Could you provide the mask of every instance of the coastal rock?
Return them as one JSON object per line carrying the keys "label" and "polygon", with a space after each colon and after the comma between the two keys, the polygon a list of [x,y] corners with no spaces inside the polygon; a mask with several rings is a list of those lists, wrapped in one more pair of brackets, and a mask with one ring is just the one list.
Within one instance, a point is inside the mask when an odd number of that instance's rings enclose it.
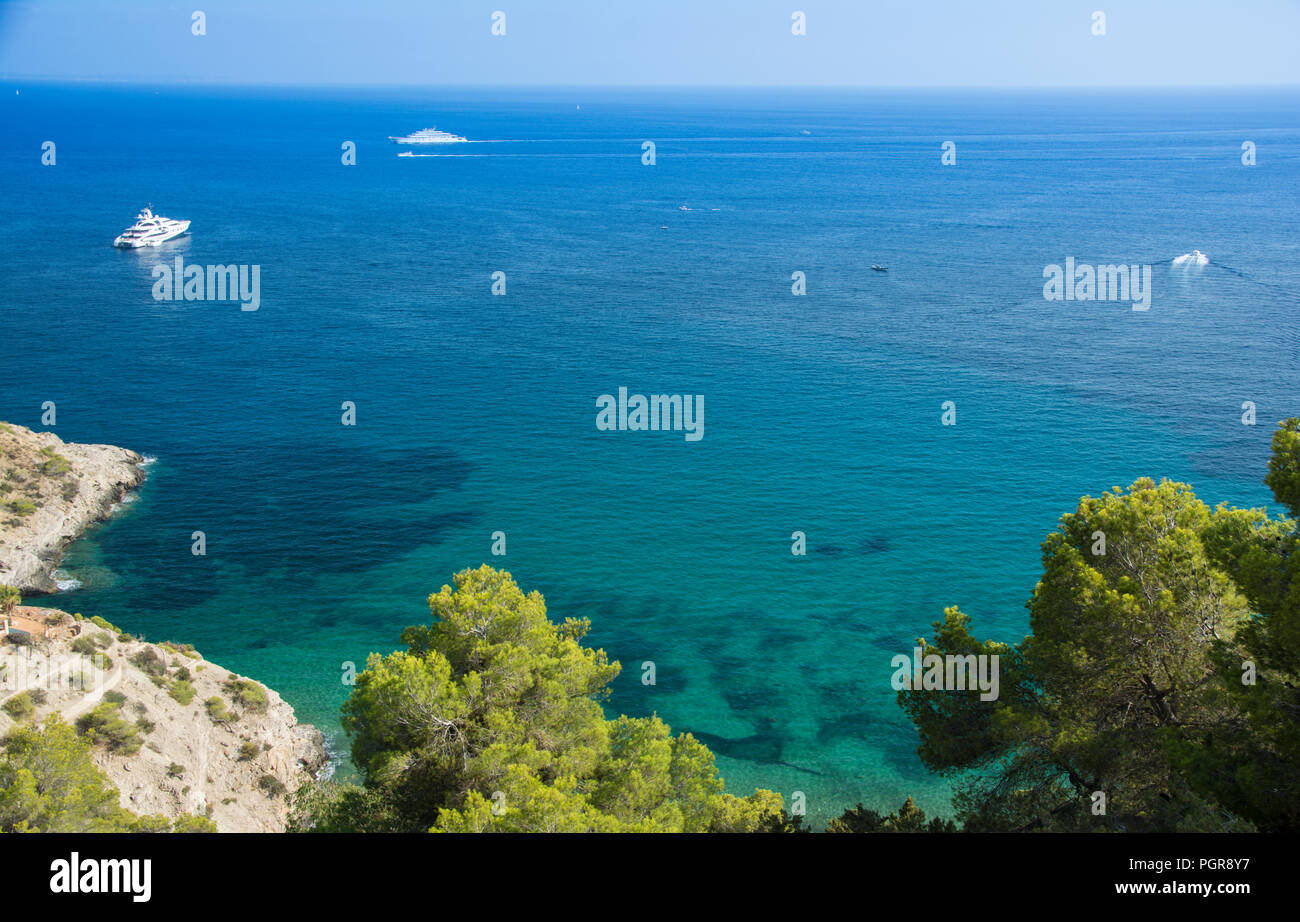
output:
{"label": "coastal rock", "polygon": [[[171,643],[153,644],[131,637],[101,619],[86,620],[52,608],[20,606],[0,626],[0,705],[26,692],[33,707],[13,710],[24,721],[41,721],[55,713],[93,743],[93,759],[118,789],[121,806],[139,814],[160,814],[173,820],[182,814],[207,815],[222,832],[283,832],[292,793],[328,763],[322,736],[313,726],[298,723],[293,710],[275,691],[205,660],[192,647]],[[141,455],[115,446],[65,443],[52,434],[0,422],[0,584],[15,585],[25,596],[57,590],[52,574],[66,547],[144,480]],[[0,737],[15,726],[15,716],[0,709]]]}
{"label": "coastal rock", "polygon": [[10,423],[0,423],[0,583],[14,586],[26,595],[55,592],[58,587],[52,575],[66,547],[94,523],[105,519],[125,494],[145,480],[140,454],[116,446],[66,443],[50,432],[38,432]]}
{"label": "coastal rock", "polygon": [[[24,722],[39,722],[56,713],[94,742],[92,758],[118,788],[121,805],[137,814],[160,814],[172,819],[182,814],[207,815],[221,832],[283,832],[292,793],[324,768],[328,759],[319,730],[297,722],[293,708],[271,689],[210,662],[188,646],[169,643],[152,644],[122,634],[106,622],[93,623],[53,609],[19,608],[24,623],[42,623],[48,630],[21,647],[0,641],[0,664],[9,678],[0,687],[0,704],[25,690],[39,703]],[[88,655],[72,651],[91,649],[87,640],[111,660],[95,672]],[[92,676],[83,686],[57,679],[58,674]],[[0,709],[0,737],[13,728],[15,721]],[[208,705],[213,698],[220,700],[220,708]],[[100,717],[104,730],[92,725]]]}

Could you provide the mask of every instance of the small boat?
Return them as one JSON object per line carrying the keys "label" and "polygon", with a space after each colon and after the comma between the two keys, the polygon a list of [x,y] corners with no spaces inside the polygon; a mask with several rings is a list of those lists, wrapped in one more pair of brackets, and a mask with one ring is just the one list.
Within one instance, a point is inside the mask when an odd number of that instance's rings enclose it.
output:
{"label": "small boat", "polygon": [[881,272],[886,272],[888,267],[877,264],[873,264],[870,268],[874,271]]}
{"label": "small boat", "polygon": [[1186,252],[1181,256],[1174,257],[1174,265],[1208,265],[1211,258],[1199,250],[1193,250],[1190,252]]}

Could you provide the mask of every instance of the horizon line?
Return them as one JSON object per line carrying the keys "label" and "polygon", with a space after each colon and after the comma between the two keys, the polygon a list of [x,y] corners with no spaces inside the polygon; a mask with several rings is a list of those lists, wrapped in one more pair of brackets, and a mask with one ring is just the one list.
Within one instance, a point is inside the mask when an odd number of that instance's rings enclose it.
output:
{"label": "horizon line", "polygon": [[10,83],[100,85],[114,86],[222,88],[357,89],[463,89],[606,90],[735,90],[941,91],[945,92],[1007,90],[1034,91],[1179,91],[1300,90],[1300,83],[1180,84],[970,84],[954,85],[932,84],[768,84],[678,83],[644,84],[564,83],[544,84],[496,83],[421,83],[271,82],[183,80],[160,81],[152,78],[57,77],[0,73],[0,82]]}

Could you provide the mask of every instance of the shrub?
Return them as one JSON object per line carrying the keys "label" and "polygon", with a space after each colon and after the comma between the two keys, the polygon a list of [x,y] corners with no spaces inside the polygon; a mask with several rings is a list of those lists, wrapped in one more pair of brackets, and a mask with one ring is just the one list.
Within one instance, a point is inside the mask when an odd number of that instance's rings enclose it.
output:
{"label": "shrub", "polygon": [[142,744],[137,727],[127,722],[121,717],[118,704],[110,701],[105,701],[77,720],[76,727],[78,733],[87,738],[94,744],[104,744],[110,751],[125,755],[132,755],[139,751]]}
{"label": "shrub", "polygon": [[233,702],[247,710],[257,713],[264,713],[267,709],[269,701],[265,689],[257,683],[249,680],[232,677],[226,681],[224,688],[231,697]]}
{"label": "shrub", "polygon": [[96,615],[89,619],[91,623],[103,629],[108,630],[117,635],[122,635],[121,629],[112,624],[100,616]]}
{"label": "shrub", "polygon": [[21,603],[21,594],[19,590],[12,586],[4,584],[0,584],[0,613],[9,614]]}
{"label": "shrub", "polygon": [[273,799],[287,793],[287,787],[271,774],[265,774],[258,779],[257,784],[258,788],[264,792],[269,798]]}
{"label": "shrub", "polygon": [[246,741],[240,747],[238,761],[248,761],[254,759],[260,751],[258,745],[250,741]]}
{"label": "shrub", "polygon": [[35,707],[28,692],[24,691],[10,698],[3,706],[3,710],[15,721],[21,722],[31,717],[35,712]]}
{"label": "shrub", "polygon": [[106,671],[112,668],[113,660],[108,656],[101,652],[97,652],[90,657],[96,668]]}
{"label": "shrub", "polygon": [[11,512],[19,518],[27,517],[35,512],[37,506],[30,501],[25,499],[20,498],[7,501],[7,505]]}
{"label": "shrub", "polygon": [[168,689],[168,693],[174,700],[183,705],[189,705],[195,696],[196,692],[192,684],[184,679],[177,679],[171,683]]}
{"label": "shrub", "polygon": [[27,693],[30,697],[33,703],[38,706],[44,705],[47,701],[47,693],[45,689],[41,688],[31,688]]}
{"label": "shrub", "polygon": [[41,454],[46,457],[40,466],[41,473],[50,476],[61,476],[71,471],[71,465],[67,457],[57,454],[52,448],[41,448]]}
{"label": "shrub", "polygon": [[185,770],[184,766],[174,762],[168,764],[167,775],[174,778],[179,778],[183,777]]}
{"label": "shrub", "polygon": [[230,722],[233,718],[220,697],[214,696],[205,701],[205,706],[210,717],[214,723],[224,724]]}
{"label": "shrub", "polygon": [[86,635],[76,637],[70,646],[72,652],[84,655],[92,655],[98,651],[99,647],[90,636]]}
{"label": "shrub", "polygon": [[145,647],[132,656],[130,660],[135,666],[148,675],[155,678],[165,677],[167,669],[165,660],[151,647]]}
{"label": "shrub", "polygon": [[[172,826],[172,833],[217,833],[219,828],[207,817],[185,814],[176,818]],[[211,804],[206,811],[211,814]]]}
{"label": "shrub", "polygon": [[175,670],[175,678],[182,681],[189,681],[192,677],[188,668],[181,666]]}
{"label": "shrub", "polygon": [[136,725],[138,729],[147,735],[151,733],[156,729],[156,725],[150,720],[144,717],[141,717],[136,719]]}
{"label": "shrub", "polygon": [[119,705],[125,703],[127,699],[126,695],[115,690],[109,690],[102,695],[104,701]]}

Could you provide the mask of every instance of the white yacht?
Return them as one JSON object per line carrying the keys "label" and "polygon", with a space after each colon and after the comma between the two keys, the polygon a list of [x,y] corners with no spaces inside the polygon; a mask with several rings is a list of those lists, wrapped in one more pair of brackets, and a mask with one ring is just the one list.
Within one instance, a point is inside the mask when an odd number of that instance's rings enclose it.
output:
{"label": "white yacht", "polygon": [[415,132],[409,135],[400,137],[396,136],[389,136],[390,141],[400,144],[441,144],[467,142],[467,138],[439,130],[435,128],[427,128]]}
{"label": "white yacht", "polygon": [[135,248],[157,246],[164,242],[187,232],[191,221],[172,219],[154,214],[149,205],[138,214],[136,223],[114,239],[114,246],[121,248]]}

